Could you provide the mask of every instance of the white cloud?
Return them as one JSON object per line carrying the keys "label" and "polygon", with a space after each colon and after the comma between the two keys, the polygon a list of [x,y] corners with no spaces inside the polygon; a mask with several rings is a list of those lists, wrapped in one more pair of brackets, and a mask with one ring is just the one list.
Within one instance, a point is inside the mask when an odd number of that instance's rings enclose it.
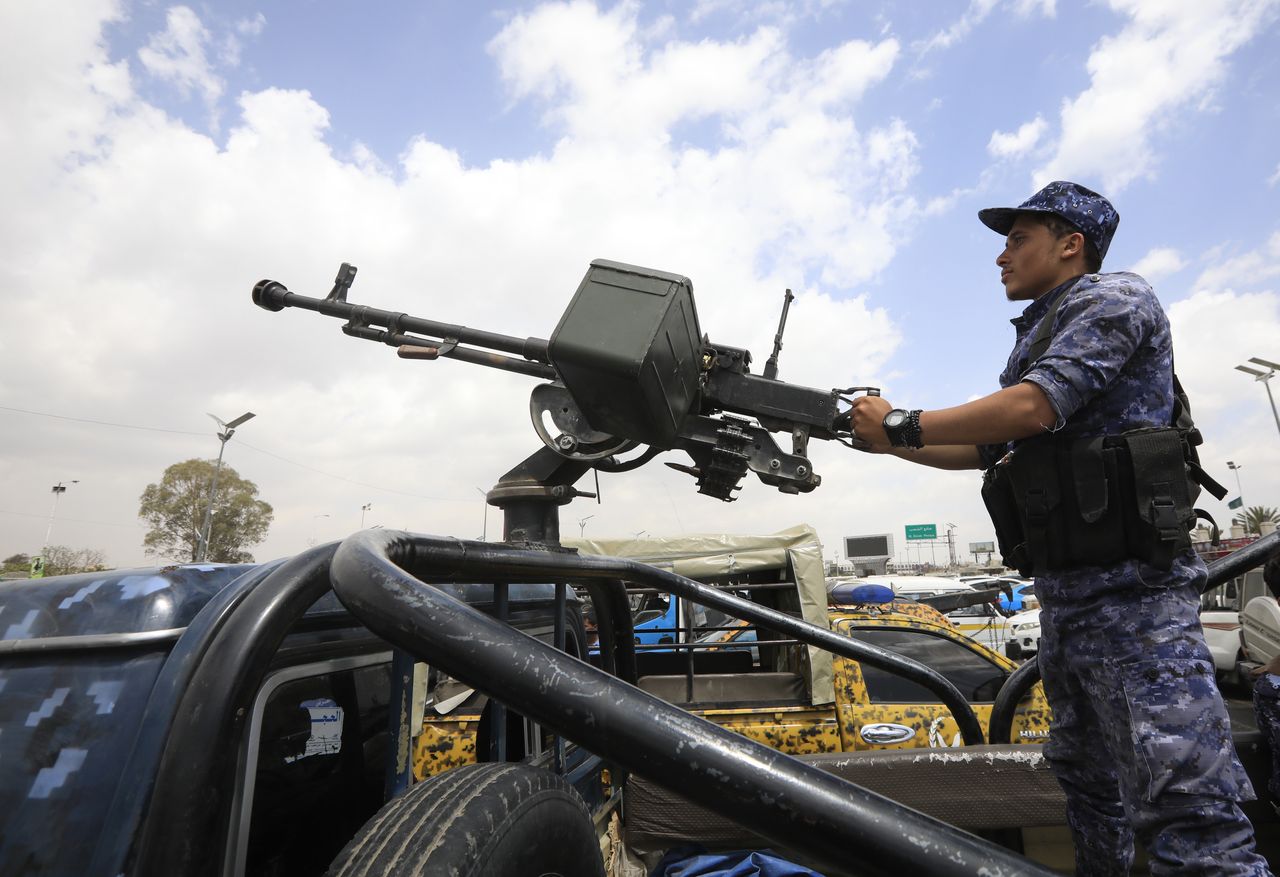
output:
{"label": "white cloud", "polygon": [[[39,401],[26,407],[77,417],[199,433],[152,433],[29,418],[15,428],[8,412],[0,478],[10,496],[45,496],[48,477],[82,479],[58,513],[66,542],[103,548],[115,563],[142,563],[136,497],[170,462],[217,453],[205,412],[259,414],[227,447],[228,464],[256,482],[278,516],[259,558],[295,552],[307,539],[345,535],[359,524],[359,505],[376,501],[368,523],[452,533],[472,517],[479,536],[483,489],[537,446],[527,420],[528,379],[460,364],[399,362],[387,348],[343,337],[336,321],[296,311],[268,315],[249,304],[249,286],[265,276],[322,297],[344,259],[363,268],[351,299],[522,337],[548,337],[591,258],[606,257],[688,274],[695,283],[703,332],[767,357],[784,287],[797,290],[781,370],[787,380],[829,388],[833,350],[848,377],[878,373],[902,337],[886,313],[853,292],[886,264],[919,210],[907,192],[917,168],[915,135],[902,120],[860,127],[853,116],[860,96],[885,78],[897,56],[897,43],[851,41],[814,57],[795,57],[781,32],[765,27],[738,41],[647,45],[625,5],[602,14],[583,4],[559,4],[514,20],[491,47],[516,100],[540,100],[559,139],[547,155],[514,156],[475,167],[425,134],[412,142],[392,170],[358,146],[350,159],[328,146],[329,111],[307,92],[270,88],[243,94],[224,144],[148,105],[131,87],[128,67],[110,57],[96,28],[115,10],[100,6],[93,23],[57,36],[13,78],[54,109],[38,112],[13,93],[0,98],[32,135],[23,143],[0,138],[4,157],[42,174],[0,182],[9,196],[6,247],[22,246],[23,259],[0,260],[7,309],[0,340],[6,361],[42,364],[0,373],[0,398]],[[676,515],[688,528],[751,529],[792,524],[814,510],[752,481],[733,507],[694,495],[688,479],[654,465],[636,479],[603,479],[606,500],[593,527],[667,530]],[[208,96],[215,92],[204,27],[190,13],[172,12],[168,29],[147,46],[147,71]],[[40,543],[44,520],[34,513],[4,532],[8,553]],[[710,119],[719,130],[707,143],[682,143],[680,125]],[[374,493],[349,481],[381,484],[395,492]],[[603,47],[589,59],[580,59],[583,44]],[[350,479],[319,478],[313,468]]]}
{"label": "white cloud", "polygon": [[1225,289],[1257,289],[1260,284],[1265,284],[1280,276],[1280,230],[1272,234],[1261,248],[1225,259],[1207,269],[1198,277],[1194,287],[1196,291],[1213,291]]}
{"label": "white cloud", "polygon": [[1140,0],[1110,0],[1112,8],[1130,19],[1118,34],[1104,38],[1093,48],[1087,63],[1091,83],[1085,91],[1064,103],[1061,114],[1062,133],[1055,155],[1033,175],[1036,188],[1053,179],[1099,180],[1099,188],[1115,193],[1136,179],[1155,175],[1159,162],[1155,144],[1170,125],[1186,120],[1178,111],[1204,112],[1213,105],[1211,98],[1228,76],[1230,55],[1255,37],[1273,20],[1278,4],[1273,0],[1215,0],[1193,3],[1154,4]]}
{"label": "white cloud", "polygon": [[[984,22],[1001,4],[1001,0],[971,0],[963,15],[956,22],[912,46],[922,55],[936,50],[948,48],[968,38],[976,28]],[[1029,18],[1038,15],[1050,18],[1055,16],[1055,0],[1008,0],[1005,4],[1018,18]]]}
{"label": "white cloud", "polygon": [[235,30],[239,33],[246,36],[260,36],[266,25],[266,17],[262,12],[258,12],[254,16],[236,21]]}
{"label": "white cloud", "polygon": [[193,10],[185,6],[173,6],[166,13],[166,30],[153,35],[147,45],[138,51],[138,56],[145,69],[156,78],[167,81],[176,86],[185,98],[194,90],[202,96],[207,104],[214,105],[223,92],[225,83],[213,70],[206,55],[205,47],[211,40],[210,34]]}
{"label": "white cloud", "polygon": [[1036,147],[1047,128],[1047,122],[1038,114],[1033,120],[1022,125],[1015,132],[1009,133],[997,131],[993,132],[987,146],[988,153],[997,158],[1008,158],[1023,155]]}
{"label": "white cloud", "polygon": [[1043,17],[1052,18],[1056,16],[1056,0],[1014,0],[1013,7],[1015,14],[1021,17],[1031,17],[1037,13]]}
{"label": "white cloud", "polygon": [[1131,270],[1136,273],[1153,282],[1159,279],[1181,271],[1187,264],[1185,260],[1175,248],[1153,248],[1135,264]]}
{"label": "white cloud", "polygon": [[1269,186],[1274,186],[1278,183],[1280,183],[1280,165],[1277,165],[1276,171],[1268,178],[1267,182]]}
{"label": "white cloud", "polygon": [[970,0],[970,4],[960,19],[953,24],[923,41],[915,47],[922,54],[935,50],[948,48],[967,37],[977,26],[983,22],[998,5],[1001,0]]}
{"label": "white cloud", "polygon": [[[1239,461],[1244,467],[1244,492],[1247,503],[1275,505],[1274,498],[1280,495],[1280,467],[1275,466],[1277,427],[1265,392],[1251,377],[1234,369],[1254,355],[1280,362],[1280,232],[1275,232],[1260,249],[1229,258],[1209,267],[1197,278],[1192,295],[1167,307],[1173,331],[1177,371],[1191,399],[1196,421],[1207,441],[1200,451],[1202,462],[1210,473],[1226,486],[1230,474],[1225,468],[1225,460]],[[1215,515],[1220,524],[1230,520],[1232,512],[1206,495],[1198,503]]]}

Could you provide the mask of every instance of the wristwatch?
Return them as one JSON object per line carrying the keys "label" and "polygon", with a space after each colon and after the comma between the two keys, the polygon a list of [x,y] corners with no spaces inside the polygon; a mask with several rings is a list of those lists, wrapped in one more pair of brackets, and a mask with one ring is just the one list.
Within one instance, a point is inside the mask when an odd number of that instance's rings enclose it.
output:
{"label": "wristwatch", "polygon": [[923,447],[920,424],[921,409],[914,410],[894,409],[887,413],[883,420],[882,424],[891,446],[917,449]]}

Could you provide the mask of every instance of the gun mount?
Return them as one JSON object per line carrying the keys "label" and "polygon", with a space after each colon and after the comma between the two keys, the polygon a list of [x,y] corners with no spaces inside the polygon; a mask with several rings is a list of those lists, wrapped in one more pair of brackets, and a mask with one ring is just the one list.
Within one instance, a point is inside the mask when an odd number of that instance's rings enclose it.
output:
{"label": "gun mount", "polygon": [[[699,493],[731,502],[747,471],[785,493],[809,492],[822,483],[806,456],[810,438],[847,440],[849,433],[838,426],[838,401],[852,390],[818,390],[777,380],[777,364],[791,293],[789,289],[774,347],[763,376],[750,374],[751,352],[715,343],[701,333],[690,280],[679,275],[605,260],[594,260],[549,340],[513,337],[354,304],[346,300],[357,269],[344,262],[327,297],[320,299],[294,293],[278,282],[263,279],[253,289],[253,302],[272,312],[296,306],[346,320],[345,334],[394,346],[402,358],[432,360],[444,357],[520,373],[549,381],[532,390],[530,408],[535,430],[545,446],[581,473],[592,467],[608,472],[636,468],[663,451],[684,450],[694,465],[667,464],[696,477]],[[770,433],[789,433],[790,450],[781,448]],[[648,449],[624,462],[617,457],[643,445]]]}

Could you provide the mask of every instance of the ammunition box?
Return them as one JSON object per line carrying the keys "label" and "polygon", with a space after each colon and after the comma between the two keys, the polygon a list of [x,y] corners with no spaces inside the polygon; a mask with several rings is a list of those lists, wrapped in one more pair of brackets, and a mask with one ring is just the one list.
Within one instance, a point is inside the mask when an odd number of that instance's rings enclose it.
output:
{"label": "ammunition box", "polygon": [[690,281],[682,276],[604,260],[594,260],[549,341],[550,359],[593,430],[665,448],[671,447],[687,415],[698,408],[700,400],[701,337]]}

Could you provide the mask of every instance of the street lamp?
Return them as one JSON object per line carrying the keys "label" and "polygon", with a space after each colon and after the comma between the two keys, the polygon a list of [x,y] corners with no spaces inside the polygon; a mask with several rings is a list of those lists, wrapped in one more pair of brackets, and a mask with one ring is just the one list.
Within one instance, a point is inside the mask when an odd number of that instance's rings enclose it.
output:
{"label": "street lamp", "polygon": [[1238,497],[1237,497],[1241,507],[1243,507],[1243,502],[1242,491],[1239,473],[1239,469],[1243,468],[1242,465],[1238,465],[1231,461],[1227,461],[1226,464],[1228,468],[1234,472],[1237,480],[1238,493]]}
{"label": "street lamp", "polygon": [[236,428],[256,415],[251,412],[247,412],[229,422],[225,422],[213,414],[207,414],[224,429],[216,435],[220,440],[220,450],[211,485],[204,523],[200,534],[195,562],[204,562],[207,556],[209,538],[210,534],[213,508],[216,496],[218,478],[226,443],[233,437]]}
{"label": "street lamp", "polygon": [[312,534],[308,544],[310,547],[314,547],[318,541],[317,535],[318,519],[323,518],[328,518],[331,516],[327,513],[313,515],[313,521]]}
{"label": "street lamp", "polygon": [[365,517],[365,513],[372,508],[372,502],[361,505],[361,509],[362,513],[361,522],[361,529],[364,529]]}
{"label": "street lamp", "polygon": [[488,507],[486,491],[478,487],[474,488],[485,498],[484,505],[483,530],[482,533],[482,541],[487,541],[487,511]]}
{"label": "street lamp", "polygon": [[594,517],[594,515],[589,515],[578,520],[580,528],[580,538],[584,538],[585,534],[585,527],[587,521]]}
{"label": "street lamp", "polygon": [[1244,365],[1236,365],[1236,369],[1254,376],[1256,381],[1260,381],[1264,384],[1276,424],[1278,432],[1280,432],[1280,416],[1277,412],[1276,404],[1269,385],[1269,381],[1280,369],[1280,364],[1256,357],[1250,357],[1249,362],[1267,368],[1266,372]]}
{"label": "street lamp", "polygon": [[[50,543],[50,539],[58,502],[61,496],[67,489],[67,485],[60,481],[51,488],[54,498],[49,523],[44,541],[44,545],[42,549],[42,557]],[[78,480],[70,480],[70,484],[78,483]]]}

